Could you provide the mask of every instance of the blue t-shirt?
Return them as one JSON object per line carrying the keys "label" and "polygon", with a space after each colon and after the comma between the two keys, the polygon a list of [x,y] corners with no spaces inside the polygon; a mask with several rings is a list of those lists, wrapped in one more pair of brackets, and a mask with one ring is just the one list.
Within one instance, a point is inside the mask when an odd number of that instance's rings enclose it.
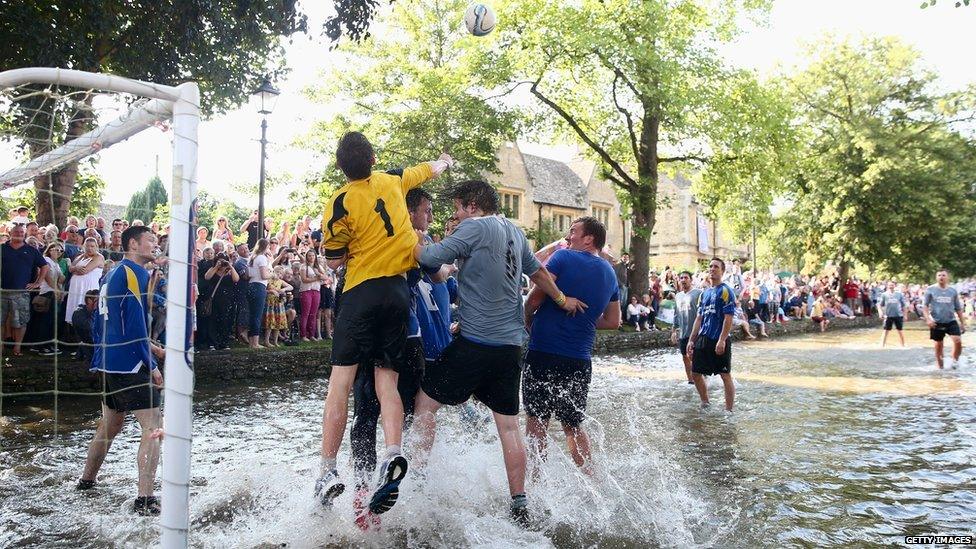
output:
{"label": "blue t-shirt", "polygon": [[725,315],[735,314],[736,305],[735,294],[731,287],[723,282],[717,286],[704,290],[700,300],[698,313],[701,318],[699,336],[704,336],[714,340],[718,340],[721,334]]}
{"label": "blue t-shirt", "polygon": [[93,317],[92,334],[95,345],[91,366],[91,371],[103,371],[113,373],[137,373],[143,365],[152,370],[156,367],[150,352],[148,328],[148,292],[149,274],[142,266],[124,258],[110,273],[106,282],[100,289],[98,314]]}
{"label": "blue t-shirt", "polygon": [[411,289],[416,306],[417,318],[420,328],[425,359],[429,361],[436,360],[451,341],[450,326],[450,301],[447,284],[443,282],[439,283],[432,282],[429,276],[425,274],[421,281]]}
{"label": "blue t-shirt", "polygon": [[556,284],[562,292],[586,303],[588,309],[571,317],[547,297],[534,316],[528,349],[579,359],[590,359],[596,328],[596,323],[610,302],[619,301],[616,277],[610,264],[602,258],[586,252],[567,249],[556,250],[548,261],[547,268],[556,278]]}
{"label": "blue t-shirt", "polygon": [[9,242],[3,244],[0,249],[0,287],[5,290],[24,290],[27,284],[33,281],[36,269],[46,266],[46,263],[41,253],[34,247],[25,243],[19,249],[14,249]]}

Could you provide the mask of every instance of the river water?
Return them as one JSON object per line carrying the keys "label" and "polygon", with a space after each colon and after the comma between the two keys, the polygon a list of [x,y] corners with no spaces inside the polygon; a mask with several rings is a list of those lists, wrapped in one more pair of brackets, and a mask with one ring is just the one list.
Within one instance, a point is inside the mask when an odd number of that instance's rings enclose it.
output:
{"label": "river water", "polygon": [[[191,512],[194,547],[348,546],[483,547],[764,547],[842,545],[877,546],[901,543],[906,534],[976,534],[976,369],[936,372],[927,333],[915,322],[907,332],[909,348],[878,349],[878,330],[815,335],[736,345],[733,354],[739,394],[734,415],[722,412],[720,382],[712,388],[712,409],[700,411],[693,388],[686,385],[674,349],[595,358],[587,426],[595,443],[598,471],[593,479],[579,474],[566,453],[562,433],[553,427],[550,457],[527,487],[531,503],[542,515],[537,531],[522,530],[507,519],[507,488],[499,446],[493,426],[473,427],[451,409],[442,410],[437,442],[426,477],[407,475],[398,505],[384,516],[381,529],[363,533],[354,526],[350,491],[339,498],[334,511],[319,510],[310,495],[316,468],[324,381],[197,391]],[[131,419],[111,450],[95,491],[73,491],[97,416],[96,400],[61,398],[56,434],[51,402],[7,403],[0,441],[0,546],[104,547],[152,545],[158,540],[157,519],[136,517],[129,511],[135,492],[135,454],[139,430]],[[348,471],[347,443],[340,457],[340,469]],[[976,364],[976,353],[964,352],[969,364]],[[976,338],[966,334],[963,341],[972,348]]]}

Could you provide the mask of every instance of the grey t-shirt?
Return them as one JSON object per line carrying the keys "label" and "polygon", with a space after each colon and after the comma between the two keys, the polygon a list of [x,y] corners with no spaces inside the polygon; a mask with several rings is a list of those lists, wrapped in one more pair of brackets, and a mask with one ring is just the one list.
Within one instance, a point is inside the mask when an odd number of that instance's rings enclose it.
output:
{"label": "grey t-shirt", "polygon": [[702,290],[698,289],[693,289],[688,292],[679,292],[675,297],[676,311],[675,320],[679,339],[689,338],[697,311]]}
{"label": "grey t-shirt", "polygon": [[425,246],[420,261],[423,266],[431,267],[460,260],[458,282],[460,332],[466,338],[476,342],[492,345],[521,345],[528,336],[524,326],[523,305],[521,294],[521,274],[533,275],[541,266],[533,254],[523,233],[507,219],[498,215],[464,219],[452,234],[438,243]]}
{"label": "grey t-shirt", "polygon": [[949,285],[943,289],[936,284],[928,287],[924,297],[924,303],[929,309],[929,313],[935,322],[940,323],[948,323],[956,320],[955,311],[961,311],[962,307],[957,290]]}
{"label": "grey t-shirt", "polygon": [[893,292],[886,292],[882,294],[879,301],[879,305],[883,308],[886,317],[902,317],[904,309],[906,306],[906,302],[903,294],[897,290]]}

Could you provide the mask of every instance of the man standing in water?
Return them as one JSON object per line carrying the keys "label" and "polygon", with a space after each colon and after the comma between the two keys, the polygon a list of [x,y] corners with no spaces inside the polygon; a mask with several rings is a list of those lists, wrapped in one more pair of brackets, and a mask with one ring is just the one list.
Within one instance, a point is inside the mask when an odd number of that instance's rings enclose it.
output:
{"label": "man standing in water", "polygon": [[683,361],[688,384],[694,384],[692,373],[692,359],[686,352],[692,328],[697,316],[698,307],[702,290],[692,287],[692,274],[688,271],[682,271],[678,277],[678,292],[675,297],[676,309],[675,321],[671,336],[673,344],[677,345]]}
{"label": "man standing in water", "polygon": [[905,346],[903,331],[903,324],[905,311],[907,308],[907,302],[902,292],[896,290],[895,282],[889,281],[887,284],[887,291],[880,295],[877,306],[879,314],[884,321],[883,335],[881,345],[882,349],[885,346],[887,338],[893,326],[897,331],[901,346]]}
{"label": "man standing in water", "polygon": [[709,405],[707,387],[703,376],[719,374],[723,382],[726,408],[728,412],[732,412],[735,393],[734,383],[731,374],[731,342],[727,339],[732,326],[736,305],[735,294],[731,287],[721,281],[725,268],[724,261],[716,257],[709,262],[708,272],[711,286],[702,293],[698,310],[698,315],[694,322],[686,349],[686,353],[691,356],[693,380],[704,407]]}
{"label": "man standing in water", "polygon": [[464,181],[450,190],[448,196],[453,200],[459,224],[453,233],[438,243],[423,246],[424,238],[420,239],[415,249],[415,256],[423,266],[433,267],[462,260],[458,277],[460,301],[460,333],[445,349],[436,361],[427,365],[416,401],[414,427],[418,437],[417,461],[424,463],[433,445],[436,426],[435,412],[443,405],[456,405],[465,402],[473,395],[492,410],[500,439],[510,489],[512,518],[523,525],[528,522],[528,513],[525,489],[526,450],[518,422],[521,346],[526,336],[521,295],[521,279],[523,272],[563,310],[573,314],[586,308],[585,304],[562,293],[532,253],[523,233],[505,217],[497,215],[499,204],[497,192],[488,182]]}
{"label": "man standing in water", "polygon": [[924,315],[926,322],[930,329],[930,337],[934,342],[934,347],[938,368],[943,370],[943,340],[947,334],[953,342],[952,360],[949,367],[957,370],[962,349],[961,335],[965,330],[965,320],[960,298],[956,289],[948,285],[948,273],[946,269],[938,269],[937,274],[937,283],[928,287],[924,296]]}
{"label": "man standing in water", "polygon": [[369,504],[369,511],[378,514],[389,510],[398,497],[398,488],[407,471],[407,462],[400,449],[404,412],[398,389],[398,373],[405,344],[410,297],[405,273],[416,266],[412,251],[416,243],[405,202],[406,192],[445,171],[453,160],[448,156],[408,168],[399,175],[371,171],[376,160],[371,143],[360,132],[348,132],[340,139],[336,153],[336,163],[348,181],[328,201],[322,223],[324,253],[330,268],[346,267],[343,303],[336,323],[331,358],[332,368],[324,410],[320,477],[315,484],[315,495],[323,505],[328,505],[346,489],[337,472],[336,458],[346,427],[349,397],[359,364],[374,369],[374,386],[380,405],[386,452],[378,473],[379,480]]}
{"label": "man standing in water", "polygon": [[578,297],[588,304],[587,311],[570,317],[537,286],[530,293],[525,306],[525,322],[531,333],[524,367],[522,394],[527,415],[526,433],[533,448],[542,459],[545,455],[548,424],[552,414],[560,421],[574,462],[587,473],[592,472],[590,444],[587,434],[582,428],[592,371],[591,355],[596,329],[617,329],[620,325],[621,314],[616,276],[609,263],[598,255],[606,241],[606,228],[594,217],[581,217],[572,223],[567,239],[570,247],[554,252],[546,266],[560,290]]}
{"label": "man standing in water", "polygon": [[157,239],[148,226],[131,226],[122,233],[122,244],[125,255],[101,288],[99,299],[99,312],[93,323],[94,354],[90,370],[103,372],[104,382],[102,417],[88,451],[84,470],[76,489],[87,490],[94,487],[96,476],[116,435],[121,431],[126,416],[130,411],[139,422],[142,432],[137,458],[138,476],[138,495],[133,508],[140,515],[159,515],[160,509],[159,500],[153,494],[153,485],[159,457],[160,442],[157,430],[161,428],[160,390],[163,380],[153,356],[163,360],[165,353],[162,348],[150,343],[148,331],[149,311],[147,300],[149,275],[143,265],[153,260]]}

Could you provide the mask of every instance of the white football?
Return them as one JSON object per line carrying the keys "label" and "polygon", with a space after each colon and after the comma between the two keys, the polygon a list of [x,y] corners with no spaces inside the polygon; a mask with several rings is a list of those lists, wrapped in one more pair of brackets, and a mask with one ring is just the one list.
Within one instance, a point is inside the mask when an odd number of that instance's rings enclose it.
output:
{"label": "white football", "polygon": [[494,12],[488,5],[477,3],[469,6],[466,11],[465,16],[465,24],[469,32],[475,36],[484,36],[492,32],[496,24],[496,17]]}

